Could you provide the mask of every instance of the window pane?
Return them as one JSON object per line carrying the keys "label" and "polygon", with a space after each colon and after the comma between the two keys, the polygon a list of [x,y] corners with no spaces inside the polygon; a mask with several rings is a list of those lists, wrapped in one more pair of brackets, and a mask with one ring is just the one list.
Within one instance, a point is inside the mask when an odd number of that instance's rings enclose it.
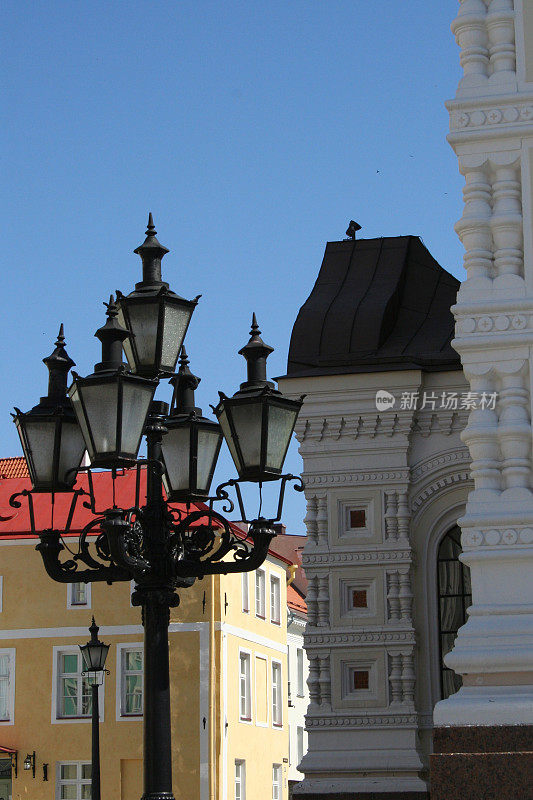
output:
{"label": "window pane", "polygon": [[[442,658],[451,650],[458,631],[466,621],[466,609],[470,603],[470,570],[457,559],[461,552],[459,527],[455,526],[443,538],[439,546],[438,555],[437,572],[439,596],[439,627],[441,654]],[[461,677],[456,675],[442,663],[441,668],[442,697],[446,698],[461,687]]]}
{"label": "window pane", "polygon": [[8,697],[9,678],[0,678],[0,719],[5,720],[9,718]]}
{"label": "window pane", "polygon": [[78,673],[78,658],[77,654],[62,654],[62,673]]}
{"label": "window pane", "polygon": [[141,671],[143,668],[143,660],[141,651],[127,651],[125,655],[126,655],[126,670],[129,671],[133,670],[136,671]]}
{"label": "window pane", "polygon": [[0,656],[0,676],[8,676],[9,674],[9,656],[5,655],[1,655],[3,656]]}
{"label": "window pane", "polygon": [[82,800],[90,800],[91,796],[91,784],[82,784],[81,789],[81,796]]}
{"label": "window pane", "polygon": [[142,682],[143,684],[142,676],[139,675],[135,676],[126,676],[126,713],[140,713],[142,710]]}
{"label": "window pane", "polygon": [[61,796],[60,794],[62,800],[77,800],[77,786],[74,782],[74,784],[65,784],[61,785]]}
{"label": "window pane", "polygon": [[60,775],[62,780],[77,780],[77,764],[62,764],[60,770]]}
{"label": "window pane", "polygon": [[91,779],[91,771],[92,767],[90,763],[86,763],[81,765],[81,773],[82,779],[89,780]]}

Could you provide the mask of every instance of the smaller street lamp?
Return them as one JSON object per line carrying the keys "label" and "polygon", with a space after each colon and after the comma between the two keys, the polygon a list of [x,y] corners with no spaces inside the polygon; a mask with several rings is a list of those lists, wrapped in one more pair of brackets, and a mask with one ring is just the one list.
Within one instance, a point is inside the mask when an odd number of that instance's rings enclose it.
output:
{"label": "smaller street lamp", "polygon": [[155,381],[140,377],[129,372],[122,360],[122,346],[132,335],[117,321],[118,311],[112,294],[107,307],[107,322],[94,334],[102,343],[102,361],[95,365],[94,373],[83,378],[74,373],[74,381],[68,391],[86,443],[92,467],[115,467],[132,466],[136,459],[148,411],[157,385]]}
{"label": "smaller street lamp", "polygon": [[191,301],[184,299],[169,289],[169,285],[162,280],[161,267],[161,260],[169,251],[166,247],[162,246],[157,239],[152,215],[150,212],[146,234],[146,239],[134,252],[141,257],[143,269],[143,279],[135,285],[135,290],[126,296],[117,290],[117,302],[119,309],[119,322],[134,335],[129,339],[124,341],[124,349],[130,369],[135,373],[145,377],[154,378],[173,375],[179,353],[193,312],[200,296]]}
{"label": "smaller street lamp", "polygon": [[99,686],[103,681],[104,672],[109,672],[105,668],[105,663],[110,645],[102,643],[98,638],[99,627],[95,624],[94,615],[89,630],[92,639],[84,645],[79,645],[85,667],[82,674],[88,674],[91,680],[92,704],[92,740],[91,773],[91,800],[100,800],[100,765],[99,742],[99,709],[98,696]]}
{"label": "smaller street lamp", "polygon": [[31,411],[24,413],[17,408],[14,419],[22,445],[34,492],[71,492],[76,479],[76,471],[79,467],[85,450],[84,440],[71,403],[66,392],[68,371],[76,364],[68,355],[65,349],[64,328],[61,324],[54,351],[43,360],[49,371],[48,393]]}
{"label": "smaller street lamp", "polygon": [[241,480],[259,482],[279,479],[294,427],[303,399],[293,400],[282,395],[266,377],[266,361],[273,348],[263,342],[254,312],[249,341],[239,352],[247,361],[247,381],[240,384],[240,389],[230,399],[219,391],[220,401],[214,410]]}
{"label": "smaller street lamp", "polygon": [[33,773],[33,778],[35,778],[36,760],[36,754],[34,749],[33,753],[28,753],[24,759],[23,766],[24,770],[28,771],[31,769]]}
{"label": "smaller street lamp", "polygon": [[165,420],[164,425],[168,432],[162,439],[162,452],[165,468],[163,479],[168,500],[172,502],[178,501],[187,502],[207,499],[222,441],[222,432],[218,423],[202,416],[202,409],[195,407],[194,393],[201,380],[190,371],[186,350],[182,345],[179,372],[170,381],[174,387],[174,393],[170,414]]}

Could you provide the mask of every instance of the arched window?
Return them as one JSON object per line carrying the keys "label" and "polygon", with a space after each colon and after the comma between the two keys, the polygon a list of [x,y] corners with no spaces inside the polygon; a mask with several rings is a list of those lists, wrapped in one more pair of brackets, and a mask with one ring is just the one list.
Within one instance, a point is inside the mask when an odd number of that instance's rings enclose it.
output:
{"label": "arched window", "polygon": [[471,594],[470,571],[458,558],[462,551],[460,539],[460,529],[456,525],[443,538],[439,545],[437,561],[437,570],[439,601],[439,638],[441,673],[441,694],[443,699],[456,692],[462,685],[461,677],[448,668],[443,661],[443,657],[451,650],[459,629],[467,620],[466,610],[471,603]]}

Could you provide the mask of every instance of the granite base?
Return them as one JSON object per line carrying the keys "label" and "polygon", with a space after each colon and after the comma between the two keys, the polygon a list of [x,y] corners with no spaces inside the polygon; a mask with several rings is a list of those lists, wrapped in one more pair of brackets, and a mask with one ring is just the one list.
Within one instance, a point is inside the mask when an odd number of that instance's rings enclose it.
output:
{"label": "granite base", "polygon": [[477,726],[436,728],[433,733],[433,753],[430,757],[430,800],[533,800],[533,726],[527,725],[512,726]]}

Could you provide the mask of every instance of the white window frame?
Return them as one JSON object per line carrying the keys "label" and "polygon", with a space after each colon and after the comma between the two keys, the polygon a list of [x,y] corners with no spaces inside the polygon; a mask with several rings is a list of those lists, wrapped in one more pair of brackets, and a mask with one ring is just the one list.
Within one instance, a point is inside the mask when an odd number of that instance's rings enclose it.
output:
{"label": "white window frame", "polygon": [[0,719],[0,725],[14,725],[15,695],[15,658],[16,652],[15,648],[2,648],[0,651],[0,656],[7,656],[9,660],[9,669],[7,693],[8,718]]}
{"label": "white window frame", "polygon": [[297,761],[296,765],[297,769],[303,758],[304,752],[304,726],[297,726],[296,736],[297,744]]}
{"label": "white window frame", "polygon": [[255,577],[255,616],[261,619],[266,619],[266,574],[264,569],[257,569]]}
{"label": "white window frame", "polygon": [[85,583],[86,601],[82,603],[77,602],[73,599],[74,595],[74,586],[75,586],[83,582],[73,582],[67,584],[67,609],[91,609],[91,583]]}
{"label": "white window frame", "polygon": [[[78,800],[81,800],[81,789],[82,785],[91,785],[91,779],[89,778],[82,779],[81,774],[81,767],[85,765],[91,766],[91,761],[65,761],[61,762],[56,762],[56,800],[60,800],[61,796],[61,786],[66,785],[70,786],[75,785],[77,788],[77,796]],[[66,779],[61,779],[61,766],[76,765],[78,776],[76,780]]]}
{"label": "white window frame", "polygon": [[116,719],[119,721],[139,721],[143,719],[144,703],[144,691],[143,695],[142,713],[134,713],[126,712],[125,707],[125,693],[126,685],[124,664],[125,666],[125,656],[126,652],[134,650],[141,650],[143,654],[143,673],[144,671],[144,646],[143,642],[127,642],[117,644],[116,675]]}
{"label": "white window frame", "polygon": [[[251,651],[239,647],[238,692],[238,709],[239,721],[246,724],[253,724],[252,697],[252,655]],[[244,696],[247,714],[243,715],[242,700]],[[248,663],[247,676],[242,670],[243,663]],[[242,693],[243,679],[243,673],[245,680],[245,694]]]}
{"label": "white window frame", "polygon": [[[255,709],[255,725],[261,727],[268,727],[269,723],[270,705],[268,687],[268,657],[259,653],[254,653],[254,687]],[[258,709],[258,690],[266,692],[266,720],[259,720]],[[257,661],[262,659],[265,663],[266,686],[261,687],[257,679]]]}
{"label": "white window frame", "polygon": [[283,790],[283,775],[282,764],[274,763],[272,766],[272,800],[282,800]]}
{"label": "white window frame", "polygon": [[[235,759],[234,791],[234,796],[235,800],[246,800],[246,763],[244,759]],[[238,786],[240,790],[238,794],[237,790]]]}
{"label": "white window frame", "polygon": [[[270,587],[270,623],[280,626],[281,624],[281,579],[279,575],[273,574],[271,572],[269,581]],[[276,597],[276,590],[278,592]],[[275,588],[277,585],[277,590]]]}
{"label": "white window frame", "polygon": [[[51,723],[56,724],[91,723],[91,714],[83,716],[69,717],[71,716],[60,716],[60,701],[61,697],[60,686],[60,681],[61,675],[59,667],[61,654],[75,654],[79,656],[79,663],[81,663],[81,655],[79,647],[73,646],[53,646],[52,684]],[[99,686],[98,694],[99,696],[99,718],[101,722],[104,721],[104,698],[105,674],[104,672],[102,682]],[[81,676],[81,671],[76,674]]]}
{"label": "white window frame", "polygon": [[241,585],[242,609],[243,613],[249,613],[250,608],[249,599],[249,577],[248,572],[242,572]]}
{"label": "white window frame", "polygon": [[[281,662],[277,660],[271,659],[271,713],[272,727],[279,729],[283,729],[283,675]],[[279,681],[275,681],[275,674],[279,674]]]}
{"label": "white window frame", "polygon": [[305,693],[305,681],[304,677],[305,673],[304,666],[304,652],[303,648],[298,647],[296,651],[297,683],[297,697],[304,697]]}

